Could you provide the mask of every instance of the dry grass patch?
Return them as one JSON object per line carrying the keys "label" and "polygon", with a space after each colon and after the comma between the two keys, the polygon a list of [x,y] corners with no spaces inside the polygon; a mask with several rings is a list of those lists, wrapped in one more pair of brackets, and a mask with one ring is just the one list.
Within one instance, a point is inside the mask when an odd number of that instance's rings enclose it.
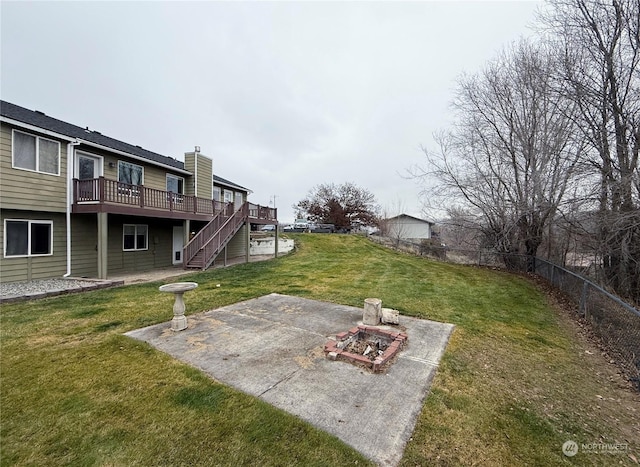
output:
{"label": "dry grass patch", "polygon": [[[458,328],[453,335],[435,379],[417,428],[406,451],[403,465],[439,464],[444,465],[590,465],[636,464],[640,442],[640,395],[635,392],[593,342],[578,333],[572,310],[559,308],[557,301],[549,300],[549,309],[555,326],[541,333],[531,332],[526,326],[495,323],[492,329],[481,336],[473,336]],[[576,441],[579,445],[593,443],[628,444],[625,454],[581,453],[571,459],[562,454],[562,444],[568,440]]]}
{"label": "dry grass patch", "polygon": [[[591,341],[579,333],[569,310],[559,310],[532,281],[499,271],[440,263],[393,252],[354,235],[297,235],[298,251],[273,261],[246,264],[181,277],[200,286],[185,297],[189,315],[274,292],[360,307],[366,297],[381,297],[384,306],[400,310],[402,314],[456,324],[455,329],[403,458],[402,465],[607,465],[633,462],[640,448],[640,400]],[[367,459],[335,438],[271,406],[219,384],[195,370],[142,343],[121,336],[126,331],[170,320],[173,297],[158,292],[158,282],[3,306],[0,312],[1,387],[0,461],[1,465],[341,465],[368,465]],[[580,443],[611,442],[629,443],[628,456],[582,454],[567,459],[560,448],[568,438]]]}

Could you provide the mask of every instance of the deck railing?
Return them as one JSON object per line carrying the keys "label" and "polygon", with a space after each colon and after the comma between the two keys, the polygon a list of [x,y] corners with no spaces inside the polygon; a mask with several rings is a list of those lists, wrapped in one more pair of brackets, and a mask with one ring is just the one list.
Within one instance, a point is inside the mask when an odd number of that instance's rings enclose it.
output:
{"label": "deck railing", "polygon": [[150,209],[209,215],[213,216],[214,214],[223,210],[228,203],[150,188],[143,186],[124,183],[99,177],[101,178],[81,180],[74,179],[74,203],[81,204],[113,204]]}
{"label": "deck railing", "polygon": [[186,268],[195,259],[200,262],[201,257],[195,258],[200,252],[204,262],[202,267],[206,268],[233,234],[238,230],[242,223],[255,221],[262,224],[270,224],[277,223],[277,209],[246,202],[236,208],[233,203],[228,203],[145,187],[101,178],[82,180],[74,179],[74,205],[108,204],[159,211],[159,218],[162,211],[178,212],[203,216],[210,216],[210,222],[184,246],[183,263]]}
{"label": "deck railing", "polygon": [[277,209],[258,205],[252,203],[248,203],[248,217],[253,219],[266,220],[273,220],[277,219]]}
{"label": "deck railing", "polygon": [[202,229],[194,236],[184,248],[183,262],[185,268],[220,228],[233,213],[233,203],[227,203],[226,207],[222,210]]}
{"label": "deck railing", "polygon": [[224,223],[211,238],[210,237],[203,247],[202,270],[208,268],[215,258],[233,235],[237,232],[244,223],[247,215],[246,209],[248,204],[244,204],[239,210],[234,212],[230,217],[226,218]]}

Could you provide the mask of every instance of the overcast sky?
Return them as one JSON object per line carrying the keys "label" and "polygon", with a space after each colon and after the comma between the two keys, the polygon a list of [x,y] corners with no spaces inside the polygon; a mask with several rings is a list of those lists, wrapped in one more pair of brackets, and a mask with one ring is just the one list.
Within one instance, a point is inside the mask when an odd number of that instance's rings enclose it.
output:
{"label": "overcast sky", "polygon": [[457,77],[464,72],[475,73],[502,48],[529,34],[539,2],[522,1],[424,2],[14,2],[1,1],[1,95],[2,99],[180,160],[197,145],[213,160],[215,173],[252,190],[250,201],[265,205],[276,204],[281,222],[293,221],[293,207],[315,184],[352,182],[372,192],[391,215],[398,210],[420,217],[437,217],[437,213],[421,213],[420,186],[402,176],[409,167],[423,161],[420,145],[431,146],[433,132],[445,128],[451,120],[450,104]]}

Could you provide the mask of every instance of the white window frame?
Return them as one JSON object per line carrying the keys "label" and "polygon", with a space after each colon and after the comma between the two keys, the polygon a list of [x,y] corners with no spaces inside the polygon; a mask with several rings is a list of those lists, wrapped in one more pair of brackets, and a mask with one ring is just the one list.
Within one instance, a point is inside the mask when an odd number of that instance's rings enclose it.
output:
{"label": "white window frame", "polygon": [[168,185],[167,187],[169,178],[171,178],[182,181],[182,191],[178,192],[171,192],[173,193],[182,195],[184,192],[185,185],[185,181],[184,177],[179,176],[172,174],[168,173],[167,172],[166,177],[167,184],[165,185],[167,189],[165,190],[169,193]]}
{"label": "white window frame", "polygon": [[[144,166],[139,165],[128,161],[118,160],[117,171],[117,179],[119,183],[132,186],[133,188],[119,186],[118,190],[120,194],[124,194],[130,196],[140,196],[140,188],[134,188],[136,187],[142,187],[144,184]],[[121,164],[128,164],[132,166],[139,167],[141,170],[141,180],[139,185],[135,185],[124,182],[120,180],[120,168]]]}
{"label": "white window frame", "polygon": [[79,176],[79,159],[82,155],[83,157],[95,159],[98,163],[98,172],[97,177],[103,176],[104,168],[104,157],[102,156],[83,151],[76,150],[75,152],[74,176],[77,179]]}
{"label": "white window frame", "polygon": [[244,202],[243,196],[241,192],[234,192],[234,201],[233,201],[235,210],[236,209],[239,209],[242,205]]}
{"label": "white window frame", "polygon": [[[59,141],[54,140],[29,133],[15,129],[12,129],[12,168],[37,173],[55,176],[60,176],[61,150]],[[35,138],[35,170],[33,169],[17,166],[15,162],[15,133],[19,133]],[[57,172],[53,173],[40,170],[40,141],[43,140],[57,144]]]}
{"label": "white window frame", "polygon": [[[52,256],[54,248],[53,242],[54,238],[53,233],[53,220],[42,220],[20,219],[4,219],[4,238],[3,253],[5,258],[16,258],[35,257]],[[7,255],[7,242],[8,238],[7,231],[7,222],[23,222],[27,223],[27,233],[28,237],[27,246],[27,255]],[[49,237],[50,252],[48,253],[35,254],[31,253],[32,241],[31,228],[32,224],[42,224],[50,226],[50,239]]]}
{"label": "white window frame", "polygon": [[[149,246],[149,228],[147,224],[123,224],[122,235],[122,250],[126,252],[141,251],[147,251]],[[134,236],[134,248],[130,249],[125,248],[125,227],[134,227],[135,231]],[[145,248],[137,248],[138,227],[146,227],[145,240]]]}
{"label": "white window frame", "polygon": [[212,194],[212,198],[215,202],[216,201],[220,202],[222,197],[222,191],[220,187],[214,186],[213,189]]}
{"label": "white window frame", "polygon": [[[165,186],[167,193],[167,199],[175,203],[182,203],[184,199],[183,197],[184,193],[185,185],[185,181],[184,177],[181,177],[173,174],[167,173],[166,176],[166,182]],[[168,179],[172,178],[182,182],[182,191],[178,192],[174,192],[170,191],[168,185]]]}
{"label": "white window frame", "polygon": [[223,199],[224,203],[233,203],[234,201],[234,192],[231,190],[224,189],[223,194]]}

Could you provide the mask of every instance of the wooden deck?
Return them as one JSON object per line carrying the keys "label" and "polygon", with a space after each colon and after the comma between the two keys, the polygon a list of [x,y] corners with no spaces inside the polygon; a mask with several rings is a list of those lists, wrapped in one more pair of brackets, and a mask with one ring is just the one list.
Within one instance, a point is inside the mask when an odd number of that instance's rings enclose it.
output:
{"label": "wooden deck", "polygon": [[[233,210],[233,203],[225,203],[209,199],[186,195],[135,185],[131,185],[102,177],[94,179],[80,180],[73,179],[73,198],[72,213],[96,213],[101,212],[148,217],[153,217],[209,221],[218,213],[229,210]],[[260,224],[277,224],[277,209],[249,203],[247,213],[249,222]]]}

